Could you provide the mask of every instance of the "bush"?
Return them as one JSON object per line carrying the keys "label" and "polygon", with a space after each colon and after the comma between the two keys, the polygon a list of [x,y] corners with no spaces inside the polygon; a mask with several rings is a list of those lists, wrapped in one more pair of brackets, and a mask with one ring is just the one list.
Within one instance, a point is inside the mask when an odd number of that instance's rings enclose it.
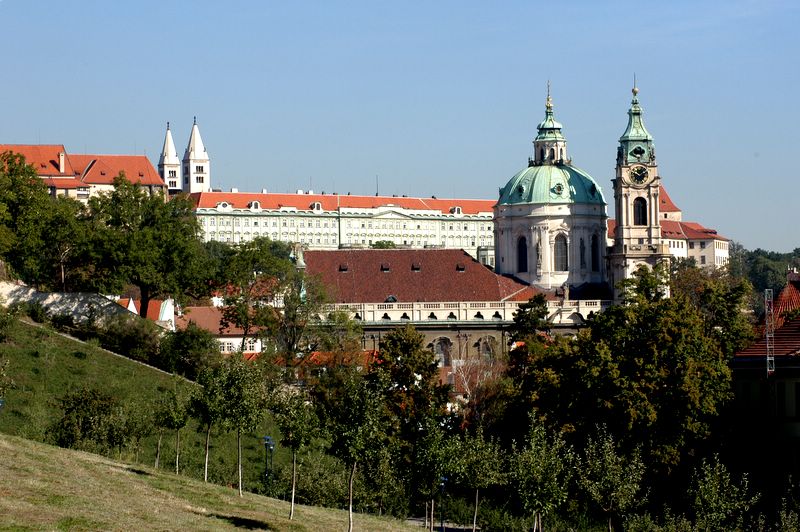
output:
{"label": "bush", "polygon": [[48,319],[47,311],[41,303],[34,301],[29,301],[16,304],[16,309],[19,313],[27,316],[36,323],[45,323]]}
{"label": "bush", "polygon": [[172,369],[159,362],[160,343],[163,331],[159,326],[148,320],[134,316],[118,315],[108,319],[99,332],[99,339],[102,347],[135,360],[148,363],[169,371]]}
{"label": "bush", "polygon": [[117,432],[112,429],[113,416],[117,403],[112,396],[100,390],[85,388],[69,394],[60,399],[61,407],[63,413],[61,419],[52,425],[48,431],[56,444],[62,447],[78,449],[96,452],[106,450],[109,446],[108,435]]}
{"label": "bush", "polygon": [[8,309],[4,307],[0,306],[0,342],[5,341],[8,335],[8,331],[16,318],[13,309]]}

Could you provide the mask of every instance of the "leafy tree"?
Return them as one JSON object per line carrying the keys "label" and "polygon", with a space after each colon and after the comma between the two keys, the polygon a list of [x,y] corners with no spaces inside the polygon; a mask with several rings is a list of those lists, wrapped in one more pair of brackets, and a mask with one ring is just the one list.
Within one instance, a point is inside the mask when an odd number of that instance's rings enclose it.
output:
{"label": "leafy tree", "polygon": [[373,249],[395,249],[396,245],[393,241],[387,240],[378,240],[369,246]]}
{"label": "leafy tree", "polygon": [[613,530],[612,519],[617,515],[625,512],[640,502],[639,496],[645,471],[645,466],[637,449],[627,456],[619,452],[613,437],[602,427],[595,436],[589,438],[580,465],[580,483],[592,501],[598,505],[607,516],[609,531]]}
{"label": "leafy tree", "polygon": [[[4,398],[8,390],[14,389],[15,385],[14,381],[8,374],[8,370],[9,360],[4,358],[0,358],[0,398]],[[0,312],[2,312],[1,308]]]}
{"label": "leafy tree", "polygon": [[211,332],[197,326],[195,322],[190,321],[186,328],[177,330],[166,335],[162,341],[160,348],[163,364],[170,371],[174,371],[194,381],[205,368],[221,364],[221,359],[218,342]]}
{"label": "leafy tree", "polygon": [[101,291],[118,291],[127,284],[135,285],[141,293],[141,315],[146,316],[151,298],[173,297],[179,300],[192,293],[207,291],[206,276],[206,256],[199,236],[200,228],[190,200],[185,196],[180,195],[167,202],[162,194],[151,195],[119,174],[114,180],[114,190],[89,199],[89,219],[93,226],[91,249],[88,259],[94,266],[92,278],[95,288]]}
{"label": "leafy tree", "polygon": [[513,323],[508,326],[508,331],[512,342],[524,341],[534,338],[538,338],[538,332],[550,330],[546,320],[548,314],[546,297],[542,294],[536,294],[526,302],[520,305],[518,309],[513,316]]}
{"label": "leafy tree", "polygon": [[194,390],[189,401],[188,409],[191,416],[197,419],[206,429],[204,465],[204,482],[208,482],[208,464],[211,433],[213,426],[225,418],[225,395],[226,391],[224,387],[227,383],[227,377],[226,372],[229,366],[221,363],[213,366],[207,366],[199,372],[197,380],[199,387]]}
{"label": "leafy tree", "polygon": [[39,282],[46,286],[57,286],[63,291],[80,288],[85,284],[85,268],[81,261],[90,237],[89,226],[86,220],[86,210],[83,204],[71,198],[60,196],[51,201],[50,209],[43,223],[42,247],[39,251],[41,263]]}
{"label": "leafy tree", "polygon": [[473,532],[477,529],[477,523],[479,503],[479,490],[505,484],[505,477],[502,465],[504,455],[496,442],[485,438],[483,430],[480,426],[475,434],[465,433],[460,439],[456,440],[456,447],[454,451],[452,467],[454,471],[455,480],[459,485],[475,489],[475,502],[473,518]]}
{"label": "leafy tree", "polygon": [[[173,390],[167,391],[167,396],[163,398],[157,408],[155,419],[159,426],[166,429],[175,431],[175,473],[179,474],[180,446],[180,431],[186,426],[188,419],[187,405],[185,399],[179,391],[178,386],[176,382]],[[159,439],[159,448],[157,452],[156,465],[159,462],[161,433]]]}
{"label": "leafy tree", "polygon": [[43,276],[43,264],[41,252],[44,248],[45,229],[44,222],[49,218],[51,202],[47,188],[32,166],[26,164],[24,156],[10,152],[0,153],[0,252],[5,260],[22,279],[39,285]]}
{"label": "leafy tree", "polygon": [[582,331],[574,342],[562,341],[554,343],[527,360],[525,372],[520,372],[519,387],[528,391],[530,402],[539,417],[558,430],[578,434],[590,432],[595,424],[604,424],[628,453],[641,444],[645,461],[653,466],[654,472],[670,472],[693,446],[709,436],[712,422],[719,414],[721,406],[731,398],[731,373],[725,356],[715,338],[707,336],[702,314],[684,297],[661,298],[654,287],[660,284],[645,270],[639,277],[643,283],[644,291],[630,293],[629,304],[610,308],[590,321],[589,330]]}
{"label": "leafy tree", "polygon": [[258,368],[249,363],[239,354],[235,354],[224,360],[226,380],[224,387],[224,407],[225,417],[223,423],[227,428],[236,430],[237,436],[237,454],[238,484],[239,496],[242,497],[242,468],[241,445],[241,433],[255,430],[262,417],[266,396],[266,392]]}
{"label": "leafy tree", "polygon": [[744,516],[757,501],[760,496],[749,493],[747,474],[743,475],[740,482],[733,481],[730,474],[724,464],[720,462],[719,457],[715,454],[712,460],[703,459],[701,466],[695,473],[689,494],[692,500],[692,506],[696,519],[695,526],[701,530],[726,530],[741,529]]}
{"label": "leafy tree", "polygon": [[225,293],[221,324],[224,327],[235,326],[243,330],[242,350],[247,339],[258,327],[263,326],[267,316],[272,313],[272,307],[282,291],[287,278],[295,270],[289,258],[290,249],[287,244],[273,241],[265,237],[260,237],[234,247],[234,252],[224,270],[225,280]]}
{"label": "leafy tree", "polygon": [[534,530],[542,530],[542,517],[552,512],[565,502],[568,495],[574,457],[572,450],[558,434],[549,434],[543,424],[534,422],[531,426],[524,448],[518,449],[513,447],[509,462],[509,474],[524,510],[534,518]]}
{"label": "leafy tree", "polygon": [[292,453],[292,481],[290,513],[289,518],[293,519],[294,514],[296,482],[297,478],[297,453],[304,447],[308,445],[317,432],[319,425],[319,421],[314,410],[314,406],[304,394],[297,392],[291,392],[287,391],[277,397],[273,402],[272,409],[275,421],[282,435],[281,444],[290,449]]}
{"label": "leafy tree", "polygon": [[349,471],[348,490],[348,531],[353,532],[353,488],[357,467],[363,461],[368,461],[373,458],[373,454],[383,446],[384,432],[383,421],[383,409],[379,396],[362,375],[353,369],[342,373],[338,393],[339,401],[331,404],[323,413],[331,439],[331,452],[348,466]]}
{"label": "leafy tree", "polygon": [[430,526],[433,531],[435,499],[441,485],[448,480],[448,476],[453,468],[454,456],[456,449],[454,444],[455,440],[448,438],[439,420],[433,417],[428,417],[422,420],[422,425],[413,448],[413,468],[418,493],[430,501]]}

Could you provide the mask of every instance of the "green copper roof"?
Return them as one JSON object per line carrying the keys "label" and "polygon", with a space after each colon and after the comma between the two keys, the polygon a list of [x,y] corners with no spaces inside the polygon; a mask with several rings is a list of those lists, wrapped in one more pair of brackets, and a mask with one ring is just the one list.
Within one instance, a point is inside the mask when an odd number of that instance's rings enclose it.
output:
{"label": "green copper roof", "polygon": [[546,104],[546,114],[545,118],[537,127],[538,133],[535,139],[537,141],[561,141],[565,140],[561,132],[562,124],[558,122],[554,119],[552,100],[549,94],[549,86]]}
{"label": "green copper roof", "polygon": [[643,124],[642,115],[642,109],[639,104],[638,97],[638,88],[632,88],[633,96],[631,107],[628,112],[629,118],[627,127],[619,141],[622,142],[633,140],[644,141],[653,141],[652,137]]}
{"label": "green copper roof", "polygon": [[591,176],[579,169],[567,164],[530,166],[516,174],[500,191],[499,204],[570,204],[579,203],[605,205],[602,192]]}

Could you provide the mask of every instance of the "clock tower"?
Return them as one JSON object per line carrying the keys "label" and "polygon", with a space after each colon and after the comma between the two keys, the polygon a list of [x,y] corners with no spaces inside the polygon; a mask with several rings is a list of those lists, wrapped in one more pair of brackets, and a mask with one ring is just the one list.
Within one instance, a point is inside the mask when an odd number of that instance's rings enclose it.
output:
{"label": "clock tower", "polygon": [[659,207],[661,187],[653,140],[643,123],[642,112],[638,99],[638,88],[634,87],[627,127],[620,139],[617,152],[616,173],[613,183],[615,201],[616,221],[614,232],[614,243],[610,256],[611,275],[613,286],[629,276],[642,264],[652,267],[670,257],[668,247],[662,245]]}

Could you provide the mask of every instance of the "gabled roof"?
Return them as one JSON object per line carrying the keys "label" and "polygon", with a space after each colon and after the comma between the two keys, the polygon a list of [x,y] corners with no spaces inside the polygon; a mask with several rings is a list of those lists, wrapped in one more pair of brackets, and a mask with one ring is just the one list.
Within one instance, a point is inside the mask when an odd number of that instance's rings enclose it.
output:
{"label": "gabled roof", "polygon": [[535,289],[512,278],[496,274],[462,250],[448,249],[402,250],[368,250],[310,250],[304,252],[307,274],[318,276],[336,303],[383,303],[392,296],[396,302],[517,301],[525,301],[537,293]]}
{"label": "gabled roof", "polygon": [[361,209],[372,209],[380,207],[395,206],[410,210],[427,210],[448,213],[456,207],[460,207],[463,214],[472,214],[485,213],[490,216],[495,200],[453,199],[419,198],[380,196],[363,196],[328,194],[297,194],[222,192],[202,192],[190,194],[197,208],[215,208],[221,203],[226,203],[237,209],[248,209],[254,201],[258,201],[261,209],[275,210],[284,207],[293,207],[299,210],[311,210],[314,203],[319,202],[322,209],[326,211],[335,211],[340,208]]}
{"label": "gabled roof", "polygon": [[783,316],[787,313],[800,309],[800,274],[793,272],[789,272],[787,278],[787,283],[782,290],[774,304],[774,314],[776,318],[776,326],[781,327],[784,322]]}
{"label": "gabled roof", "polygon": [[130,182],[143,185],[165,186],[164,182],[147,157],[143,155],[72,155],[71,158],[75,166],[81,173],[83,182],[90,184],[112,184],[115,177],[124,172],[126,177]]}
{"label": "gabled roof", "polygon": [[[40,177],[53,176],[75,178],[80,172],[74,169],[69,157],[66,153],[64,145],[35,145],[13,144],[0,144],[0,153],[11,151],[23,155],[27,164],[32,165]],[[64,152],[64,172],[59,171],[59,154]]]}
{"label": "gabled roof", "polygon": [[663,185],[659,185],[659,192],[660,204],[659,206],[660,212],[682,212],[674,203],[671,199]]}
{"label": "gabled roof", "polygon": [[[661,237],[666,239],[685,240],[716,240],[727,241],[730,239],[718,234],[716,230],[707,228],[696,222],[682,222],[662,219],[660,220],[661,232]],[[615,230],[617,224],[615,219],[609,219],[607,226],[608,230],[607,234],[608,238],[613,239]]]}

